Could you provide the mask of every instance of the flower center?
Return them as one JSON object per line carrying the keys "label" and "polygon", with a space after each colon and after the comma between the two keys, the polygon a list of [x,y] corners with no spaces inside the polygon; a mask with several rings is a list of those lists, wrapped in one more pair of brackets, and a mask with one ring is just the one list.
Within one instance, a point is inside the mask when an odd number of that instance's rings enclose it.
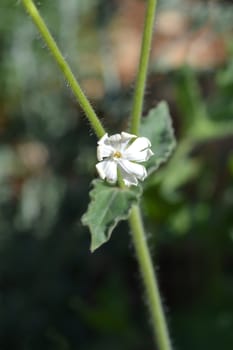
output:
{"label": "flower center", "polygon": [[122,156],[121,152],[117,151],[113,154],[114,159],[115,158],[121,158]]}

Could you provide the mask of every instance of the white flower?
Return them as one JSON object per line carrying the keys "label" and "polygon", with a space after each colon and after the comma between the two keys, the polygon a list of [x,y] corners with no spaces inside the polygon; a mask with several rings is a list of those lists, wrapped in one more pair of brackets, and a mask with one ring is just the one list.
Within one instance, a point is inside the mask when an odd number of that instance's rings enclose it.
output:
{"label": "white flower", "polygon": [[97,157],[100,162],[95,165],[100,177],[104,180],[105,178],[110,183],[116,183],[117,179],[117,168],[120,171],[124,182],[126,186],[134,185],[138,185],[138,179],[142,181],[146,178],[147,174],[146,168],[142,165],[134,162],[140,163],[148,160],[153,154],[150,148],[151,144],[148,138],[144,137],[139,137],[122,131],[121,134],[116,134],[109,137],[106,133],[98,142],[97,153]]}

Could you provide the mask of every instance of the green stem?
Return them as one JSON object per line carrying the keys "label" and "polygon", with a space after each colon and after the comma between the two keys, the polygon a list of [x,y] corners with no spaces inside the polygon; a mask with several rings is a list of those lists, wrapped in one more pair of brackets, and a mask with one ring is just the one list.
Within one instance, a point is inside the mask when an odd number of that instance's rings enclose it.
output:
{"label": "green stem", "polygon": [[89,101],[83,92],[79,84],[75,78],[69,66],[58,47],[55,41],[49,31],[32,0],[22,0],[22,3],[34,22],[52,54],[54,58],[64,75],[67,81],[77,100],[81,106],[87,117],[92,127],[96,134],[100,138],[106,133],[100,121],[91,105]]}
{"label": "green stem", "polygon": [[148,299],[149,303],[150,312],[151,312],[153,328],[156,342],[159,350],[171,350],[171,345],[168,331],[164,314],[157,281],[154,271],[152,262],[149,250],[147,243],[143,225],[139,206],[134,206],[131,211],[129,221],[137,257],[140,267],[143,278]]}
{"label": "green stem", "polygon": [[[161,300],[157,281],[153,266],[152,261],[147,243],[139,206],[134,206],[131,211],[129,222],[132,233],[133,241],[135,247],[137,258],[143,278],[149,304],[151,314],[154,333],[156,342],[158,345],[159,350],[171,350],[171,345],[167,326]],[[138,136],[140,125],[140,121],[142,113],[143,103],[149,59],[154,23],[157,1],[155,0],[148,0],[142,43],[139,67],[137,77],[133,104],[131,126],[130,131]]]}
{"label": "green stem", "polygon": [[131,129],[131,133],[138,135],[139,131],[140,124],[140,120],[142,113],[144,93],[145,89],[149,58],[153,31],[155,14],[156,10],[157,0],[148,0],[146,15],[143,34],[141,52],[138,72],[136,82],[136,86],[134,96],[132,112]]}

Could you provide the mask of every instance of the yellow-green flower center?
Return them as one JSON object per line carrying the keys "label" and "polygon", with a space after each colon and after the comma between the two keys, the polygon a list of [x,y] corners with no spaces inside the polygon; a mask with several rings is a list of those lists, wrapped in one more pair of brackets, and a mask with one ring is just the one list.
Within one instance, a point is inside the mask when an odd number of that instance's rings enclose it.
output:
{"label": "yellow-green flower center", "polygon": [[121,152],[117,151],[113,154],[114,159],[115,158],[121,158],[122,156]]}

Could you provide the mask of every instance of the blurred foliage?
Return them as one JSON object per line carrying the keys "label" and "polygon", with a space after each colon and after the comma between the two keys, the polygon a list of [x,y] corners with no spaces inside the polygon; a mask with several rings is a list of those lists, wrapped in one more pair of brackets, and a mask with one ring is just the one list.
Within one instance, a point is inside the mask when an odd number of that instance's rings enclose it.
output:
{"label": "blurred foliage", "polygon": [[[148,317],[142,301],[137,266],[133,256],[127,225],[123,224],[115,230],[109,243],[93,254],[89,253],[89,233],[80,225],[80,217],[86,211],[91,179],[96,175],[94,169],[96,140],[73,97],[30,20],[17,0],[1,0],[0,7],[0,285],[0,349],[5,350],[69,349],[94,350],[103,349],[148,350],[153,348]],[[177,349],[231,349],[233,345],[233,278],[232,274],[233,260],[233,109],[232,94],[233,90],[232,5],[230,1],[206,2],[171,0],[161,2],[156,22],[151,65],[144,108],[145,113],[163,99],[167,99],[171,109],[178,142],[175,154],[160,170],[145,183],[145,197],[142,203],[146,220],[149,240],[152,250],[156,248],[155,261],[165,302],[168,307],[168,317],[174,344]],[[132,85],[137,67],[145,1],[139,0],[110,1],[104,0],[84,0],[54,1],[42,0],[37,3],[53,34],[109,132],[121,131],[126,128],[131,105]]]}

